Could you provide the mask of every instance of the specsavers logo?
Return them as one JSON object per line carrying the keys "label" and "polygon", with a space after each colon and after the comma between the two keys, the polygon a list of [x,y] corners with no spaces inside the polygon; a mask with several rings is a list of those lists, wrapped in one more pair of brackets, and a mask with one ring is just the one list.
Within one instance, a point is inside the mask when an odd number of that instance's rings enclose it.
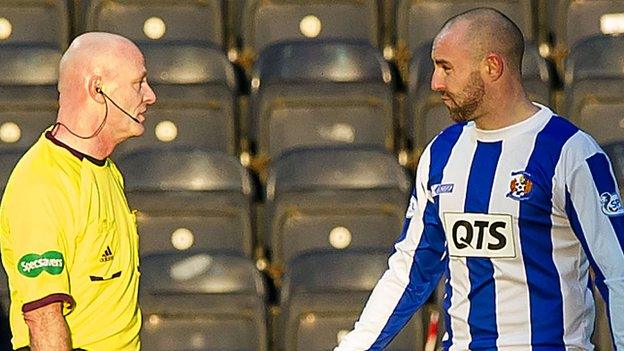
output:
{"label": "specsavers logo", "polygon": [[18,262],[18,271],[24,276],[33,278],[39,276],[44,271],[45,271],[52,275],[58,275],[64,270],[64,262],[63,255],[57,251],[48,251],[41,255],[32,253],[24,255]]}

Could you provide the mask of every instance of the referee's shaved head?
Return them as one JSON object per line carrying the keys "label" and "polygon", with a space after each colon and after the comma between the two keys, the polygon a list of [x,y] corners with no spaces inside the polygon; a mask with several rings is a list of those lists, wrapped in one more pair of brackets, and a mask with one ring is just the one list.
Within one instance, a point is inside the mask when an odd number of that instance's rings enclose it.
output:
{"label": "referee's shaved head", "polygon": [[467,25],[467,30],[463,31],[464,40],[472,45],[473,59],[478,60],[482,60],[486,54],[493,52],[499,54],[508,62],[509,66],[520,74],[524,49],[524,39],[521,31],[515,23],[498,10],[491,8],[477,8],[460,14],[449,19],[443,26],[435,40],[458,24]]}

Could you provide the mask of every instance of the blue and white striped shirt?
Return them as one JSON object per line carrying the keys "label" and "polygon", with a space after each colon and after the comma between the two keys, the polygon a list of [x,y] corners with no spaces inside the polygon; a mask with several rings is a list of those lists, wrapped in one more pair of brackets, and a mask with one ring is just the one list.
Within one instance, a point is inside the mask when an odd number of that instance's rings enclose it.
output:
{"label": "blue and white striped shirt", "polygon": [[495,131],[478,130],[472,122],[454,125],[445,130],[430,143],[419,162],[414,190],[407,213],[403,232],[389,260],[389,268],[375,287],[354,330],[344,337],[336,351],[379,350],[385,347],[419,307],[425,303],[444,273],[448,278],[445,285],[446,334],[443,340],[444,350],[593,350],[590,340],[594,323],[594,305],[588,268],[592,267],[596,274],[596,283],[606,302],[616,349],[624,350],[624,212],[609,160],[591,137],[545,107],[540,106],[540,111],[530,118],[517,124]]}

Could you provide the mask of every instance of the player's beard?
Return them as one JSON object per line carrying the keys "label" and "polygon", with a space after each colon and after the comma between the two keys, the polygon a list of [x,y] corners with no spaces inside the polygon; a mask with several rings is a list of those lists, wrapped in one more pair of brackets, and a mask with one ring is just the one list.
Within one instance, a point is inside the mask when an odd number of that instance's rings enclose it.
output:
{"label": "player's beard", "polygon": [[475,113],[477,109],[481,106],[485,92],[484,82],[480,75],[479,71],[473,71],[470,75],[468,83],[459,96],[445,92],[444,94],[449,98],[453,105],[447,107],[449,111],[451,119],[455,122],[459,122],[470,121],[476,118]]}

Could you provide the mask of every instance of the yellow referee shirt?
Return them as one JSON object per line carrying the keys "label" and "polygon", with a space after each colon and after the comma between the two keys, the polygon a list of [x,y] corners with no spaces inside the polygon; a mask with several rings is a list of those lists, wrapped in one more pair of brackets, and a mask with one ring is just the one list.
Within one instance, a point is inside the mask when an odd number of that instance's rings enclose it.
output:
{"label": "yellow referee shirt", "polygon": [[23,318],[23,312],[57,301],[64,301],[64,314],[70,330],[73,347],[90,351],[135,350],[140,349],[139,332],[142,320],[137,300],[139,275],[138,238],[134,214],[129,210],[123,190],[123,178],[111,159],[101,161],[85,156],[54,139],[49,132],[45,132],[17,164],[8,182],[0,207],[0,246],[3,265],[8,274],[11,293],[10,320],[13,337],[12,342],[15,349],[29,345],[28,329]]}

